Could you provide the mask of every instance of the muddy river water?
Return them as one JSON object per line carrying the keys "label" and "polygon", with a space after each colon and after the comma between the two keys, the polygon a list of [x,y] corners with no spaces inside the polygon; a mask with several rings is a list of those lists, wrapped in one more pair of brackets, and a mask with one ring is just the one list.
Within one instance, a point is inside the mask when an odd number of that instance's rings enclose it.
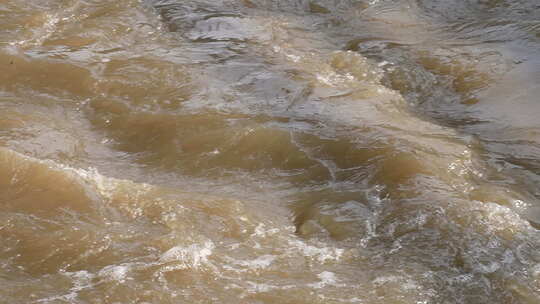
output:
{"label": "muddy river water", "polygon": [[540,4],[537,0],[19,0],[1,0],[0,9],[0,303],[163,304],[173,303],[470,304],[538,304],[540,298]]}

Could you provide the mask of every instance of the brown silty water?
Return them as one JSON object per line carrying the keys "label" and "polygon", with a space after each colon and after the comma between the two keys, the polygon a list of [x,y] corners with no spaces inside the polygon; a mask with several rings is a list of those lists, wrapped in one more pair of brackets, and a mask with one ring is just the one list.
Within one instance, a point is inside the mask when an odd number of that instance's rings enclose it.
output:
{"label": "brown silty water", "polygon": [[540,303],[540,4],[535,0],[378,0],[282,0],[143,0],[51,0],[35,1],[11,0],[0,3],[0,303],[363,303],[367,304]]}

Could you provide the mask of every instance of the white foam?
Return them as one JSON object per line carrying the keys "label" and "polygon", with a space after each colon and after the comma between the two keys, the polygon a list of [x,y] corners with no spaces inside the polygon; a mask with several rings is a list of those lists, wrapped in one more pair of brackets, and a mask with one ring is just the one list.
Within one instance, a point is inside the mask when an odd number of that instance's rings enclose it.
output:
{"label": "white foam", "polygon": [[262,283],[257,283],[249,281],[245,282],[249,285],[248,290],[251,293],[263,293],[268,292],[274,290],[284,290],[291,289],[296,287],[298,286],[290,285],[285,285],[279,286]]}
{"label": "white foam", "polygon": [[269,267],[276,258],[275,256],[271,255],[264,255],[252,260],[242,261],[238,261],[237,264],[243,266],[247,267],[250,269],[263,269]]}
{"label": "white foam", "polygon": [[265,224],[261,223],[259,223],[252,234],[252,236],[265,237],[268,235],[272,235],[277,233],[280,231],[277,228],[265,229]]}
{"label": "white foam", "polygon": [[531,270],[532,273],[534,277],[539,278],[540,276],[540,263],[538,263],[532,267]]}
{"label": "white foam", "polygon": [[99,271],[99,275],[106,278],[110,280],[117,281],[121,283],[125,282],[129,267],[121,265],[110,265],[103,268],[103,269]]}
{"label": "white foam", "polygon": [[376,286],[380,286],[384,285],[388,283],[395,283],[399,284],[402,289],[406,291],[411,290],[416,290],[420,288],[417,282],[411,279],[399,276],[391,275],[387,275],[389,276],[380,276],[376,278],[373,282]]}
{"label": "white foam", "polygon": [[87,271],[85,270],[80,270],[82,271],[72,272],[63,272],[63,275],[64,274],[72,279],[73,286],[72,291],[79,291],[92,286],[91,282],[92,280],[95,276]]}
{"label": "white foam", "polygon": [[321,281],[316,283],[310,284],[307,285],[311,287],[319,289],[329,285],[332,286],[338,286],[337,281],[338,283],[336,276],[333,272],[325,271],[317,275],[320,280]]}
{"label": "white foam", "polygon": [[316,260],[321,263],[329,261],[336,261],[340,259],[344,253],[344,249],[338,248],[322,247],[318,247],[307,244],[299,240],[293,240],[289,241],[289,245],[293,248],[300,251],[301,254],[305,256]]}
{"label": "white foam", "polygon": [[216,247],[212,241],[207,241],[203,244],[193,244],[187,247],[183,246],[177,246],[173,247],[161,255],[160,262],[172,262],[176,261],[181,263],[184,268],[198,268],[205,264],[209,264],[208,257],[212,255],[213,249]]}

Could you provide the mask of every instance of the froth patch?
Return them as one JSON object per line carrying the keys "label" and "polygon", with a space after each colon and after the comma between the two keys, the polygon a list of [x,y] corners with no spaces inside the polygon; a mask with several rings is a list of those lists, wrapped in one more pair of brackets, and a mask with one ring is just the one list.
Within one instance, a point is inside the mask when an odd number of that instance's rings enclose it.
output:
{"label": "froth patch", "polygon": [[209,240],[201,244],[194,244],[187,246],[176,246],[171,248],[161,255],[160,261],[165,263],[170,262],[178,262],[184,268],[198,268],[209,263],[208,259],[212,254],[215,247],[214,243]]}

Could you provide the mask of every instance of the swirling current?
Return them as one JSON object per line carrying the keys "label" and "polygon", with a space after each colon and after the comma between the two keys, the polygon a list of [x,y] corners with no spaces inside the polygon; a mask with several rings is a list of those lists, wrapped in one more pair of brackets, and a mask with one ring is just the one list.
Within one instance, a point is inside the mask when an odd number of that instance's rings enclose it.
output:
{"label": "swirling current", "polygon": [[413,304],[538,304],[540,295],[540,2],[533,0],[16,0],[0,1],[0,303],[163,304],[191,303],[300,304],[304,303]]}

